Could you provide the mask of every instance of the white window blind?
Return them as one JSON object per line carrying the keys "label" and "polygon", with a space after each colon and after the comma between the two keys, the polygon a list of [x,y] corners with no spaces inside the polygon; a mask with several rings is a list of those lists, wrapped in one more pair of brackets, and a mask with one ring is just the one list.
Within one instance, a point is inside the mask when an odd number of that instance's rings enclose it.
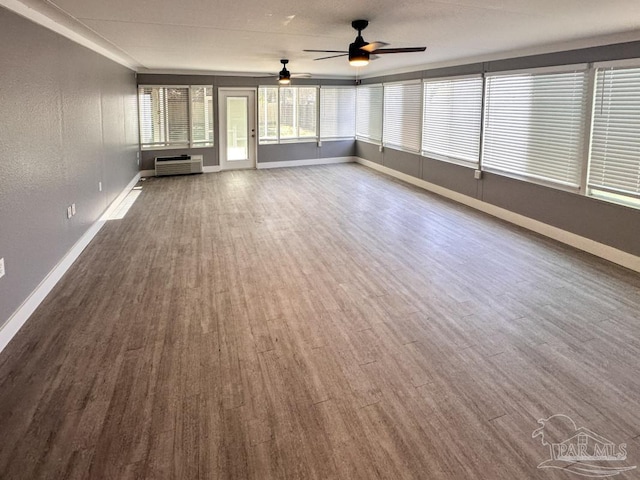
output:
{"label": "white window blind", "polygon": [[213,146],[213,88],[208,86],[191,86],[191,107],[192,129],[192,144],[195,146]]}
{"label": "white window blind", "polygon": [[421,144],[422,100],[422,86],[420,82],[409,82],[405,83],[384,84],[384,104],[383,141],[384,145],[394,147],[411,152],[419,152]]}
{"label": "white window blind", "polygon": [[189,141],[189,92],[188,88],[175,88],[171,87],[166,89],[167,107],[167,136],[169,145],[188,145]]}
{"label": "white window blind", "polygon": [[584,146],[586,103],[586,74],[583,70],[558,73],[498,75],[489,77],[487,81],[483,159],[483,168],[506,172],[529,178],[576,188],[580,183]]}
{"label": "white window blind", "polygon": [[597,70],[596,82],[591,153],[588,182],[591,191],[595,189],[619,195],[632,197],[636,199],[640,199],[640,68],[611,69],[611,68]]}
{"label": "white window blind", "polygon": [[322,87],[320,90],[320,136],[322,139],[339,138],[354,138],[355,134],[356,95],[356,91],[355,87]]}
{"label": "white window blind", "polygon": [[382,85],[368,85],[357,87],[356,99],[356,138],[376,142],[382,142],[383,95],[383,89]]}
{"label": "white window blind", "polygon": [[278,91],[278,87],[260,87],[258,91],[259,131],[259,139],[260,143],[270,143],[278,141]]}
{"label": "white window blind", "polygon": [[480,139],[482,110],[482,97],[483,81],[481,76],[456,79],[430,80],[424,83],[424,95],[422,143],[422,153],[426,156],[431,156],[437,159],[467,162],[477,167],[479,160]]}

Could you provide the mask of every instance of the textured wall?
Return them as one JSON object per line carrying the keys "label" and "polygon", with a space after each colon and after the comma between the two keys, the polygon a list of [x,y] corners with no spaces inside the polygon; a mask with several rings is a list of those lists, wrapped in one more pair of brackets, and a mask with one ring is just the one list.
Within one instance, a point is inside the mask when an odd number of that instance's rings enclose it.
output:
{"label": "textured wall", "polygon": [[[0,215],[0,257],[5,258],[6,276],[0,279],[0,324],[4,323],[31,293],[133,177],[137,171],[136,157],[138,137],[135,74],[129,70],[7,10],[0,8]],[[76,202],[77,214],[70,221],[66,217],[66,206]],[[98,191],[98,181],[103,183],[103,192]]]}
{"label": "textured wall", "polygon": [[287,161],[306,160],[339,157],[349,157],[355,155],[355,140],[349,140],[329,141],[323,140],[320,148],[316,141],[309,142],[274,144],[258,145],[258,163],[264,163]]}

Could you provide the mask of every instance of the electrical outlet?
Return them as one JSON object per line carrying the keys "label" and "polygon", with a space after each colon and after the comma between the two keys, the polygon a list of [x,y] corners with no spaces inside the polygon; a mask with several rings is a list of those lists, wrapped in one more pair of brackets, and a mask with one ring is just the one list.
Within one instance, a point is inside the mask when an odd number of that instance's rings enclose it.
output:
{"label": "electrical outlet", "polygon": [[72,208],[73,207],[69,206],[67,208],[67,219],[70,219],[72,216]]}
{"label": "electrical outlet", "polygon": [[318,147],[322,147],[322,141],[319,140],[317,145]]}
{"label": "electrical outlet", "polygon": [[101,193],[102,189],[102,183],[100,180],[98,183],[99,190]]}
{"label": "electrical outlet", "polygon": [[74,202],[71,206],[72,212],[72,216],[75,216],[76,214],[76,205]]}
{"label": "electrical outlet", "polygon": [[2,278],[5,274],[5,269],[4,258],[0,258],[0,278]]}
{"label": "electrical outlet", "polygon": [[477,181],[478,180],[482,179],[482,171],[480,170],[475,170],[474,173],[474,177]]}
{"label": "electrical outlet", "polygon": [[383,145],[379,145],[379,152],[382,153],[383,151]]}

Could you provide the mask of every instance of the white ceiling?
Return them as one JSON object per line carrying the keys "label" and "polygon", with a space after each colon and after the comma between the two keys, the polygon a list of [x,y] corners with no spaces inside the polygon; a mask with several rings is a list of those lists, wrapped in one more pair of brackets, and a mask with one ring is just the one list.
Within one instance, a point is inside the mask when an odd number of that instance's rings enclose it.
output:
{"label": "white ceiling", "polygon": [[379,0],[347,2],[343,0],[180,0],[0,0],[0,4],[12,9],[66,35],[141,72],[186,72],[236,74],[278,72],[280,58],[289,58],[292,73],[307,72],[320,77],[354,77],[357,71],[343,58],[312,61],[322,54],[304,53],[303,49],[345,50],[357,35],[350,25],[351,20],[362,18],[371,21],[363,36],[367,41],[382,40],[394,47],[427,46],[427,52],[385,55],[357,72],[362,77],[430,67],[598,45],[640,39],[640,0]]}

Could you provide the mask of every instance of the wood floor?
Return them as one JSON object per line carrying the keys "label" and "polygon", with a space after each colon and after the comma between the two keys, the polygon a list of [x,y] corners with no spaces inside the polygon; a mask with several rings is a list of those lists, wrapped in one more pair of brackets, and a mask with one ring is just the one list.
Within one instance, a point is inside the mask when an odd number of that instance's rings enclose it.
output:
{"label": "wood floor", "polygon": [[[582,478],[571,473],[536,468],[550,453],[533,434],[539,419],[562,413],[616,443],[628,443],[627,466],[640,464],[640,276],[401,183],[355,164],[304,168],[233,172],[146,180],[138,200],[124,219],[108,223],[0,357],[0,478],[5,479],[469,479],[501,480]],[[614,477],[618,479],[640,478],[637,470]]]}

